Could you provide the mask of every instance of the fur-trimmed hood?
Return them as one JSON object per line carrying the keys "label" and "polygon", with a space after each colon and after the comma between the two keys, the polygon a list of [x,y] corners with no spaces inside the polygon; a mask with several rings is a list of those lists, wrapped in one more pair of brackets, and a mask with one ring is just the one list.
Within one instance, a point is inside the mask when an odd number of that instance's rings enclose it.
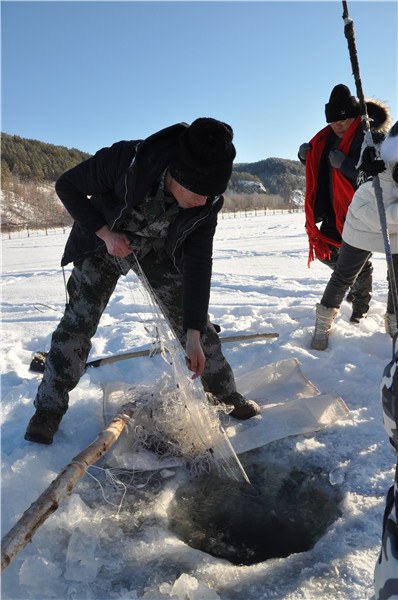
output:
{"label": "fur-trimmed hood", "polygon": [[365,102],[369,118],[371,119],[370,124],[372,134],[373,133],[381,134],[385,136],[392,125],[392,119],[388,105],[385,102],[372,98],[370,99],[365,99]]}

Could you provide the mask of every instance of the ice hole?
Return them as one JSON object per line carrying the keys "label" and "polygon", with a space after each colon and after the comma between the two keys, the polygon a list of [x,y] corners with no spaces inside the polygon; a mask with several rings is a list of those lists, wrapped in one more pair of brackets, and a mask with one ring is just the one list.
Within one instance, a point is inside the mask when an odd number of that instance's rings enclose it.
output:
{"label": "ice hole", "polygon": [[274,462],[244,465],[252,485],[213,476],[204,476],[179,487],[169,507],[168,514],[170,530],[190,546],[217,557],[226,559],[236,565],[252,565],[271,558],[287,557],[291,554],[310,550],[323,535],[327,529],[340,515],[339,505],[340,497],[338,487],[330,485],[327,475],[318,467],[311,469],[301,469],[297,466],[287,467]]}

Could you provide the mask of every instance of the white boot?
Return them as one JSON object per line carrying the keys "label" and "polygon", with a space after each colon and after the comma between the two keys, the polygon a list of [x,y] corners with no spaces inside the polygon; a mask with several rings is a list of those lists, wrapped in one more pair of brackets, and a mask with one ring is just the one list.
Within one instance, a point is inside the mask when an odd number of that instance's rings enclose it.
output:
{"label": "white boot", "polygon": [[331,308],[326,307],[321,304],[316,304],[316,318],[315,329],[312,340],[311,345],[312,348],[318,350],[325,350],[328,345],[328,339],[332,325],[340,309],[331,307]]}
{"label": "white boot", "polygon": [[392,339],[398,328],[397,326],[397,322],[395,314],[388,313],[386,312],[384,316],[385,330],[385,332],[391,336]]}

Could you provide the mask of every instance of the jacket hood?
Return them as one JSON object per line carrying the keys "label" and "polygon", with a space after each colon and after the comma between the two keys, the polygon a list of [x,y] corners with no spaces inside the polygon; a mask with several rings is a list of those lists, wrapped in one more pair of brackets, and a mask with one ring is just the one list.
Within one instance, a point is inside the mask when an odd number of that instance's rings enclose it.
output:
{"label": "jacket hood", "polygon": [[390,112],[388,105],[384,102],[373,98],[369,99],[365,99],[365,102],[368,114],[371,120],[370,125],[372,133],[376,132],[386,135],[392,124],[392,120]]}
{"label": "jacket hood", "polygon": [[398,198],[398,186],[394,181],[392,176],[391,169],[387,168],[382,172],[378,175],[380,182],[384,182],[384,184],[389,186],[388,191],[388,195],[395,198]]}
{"label": "jacket hood", "polygon": [[383,159],[385,163],[389,164],[390,166],[394,166],[398,161],[398,123],[397,121],[391,129],[390,129],[386,138],[380,145],[380,152]]}

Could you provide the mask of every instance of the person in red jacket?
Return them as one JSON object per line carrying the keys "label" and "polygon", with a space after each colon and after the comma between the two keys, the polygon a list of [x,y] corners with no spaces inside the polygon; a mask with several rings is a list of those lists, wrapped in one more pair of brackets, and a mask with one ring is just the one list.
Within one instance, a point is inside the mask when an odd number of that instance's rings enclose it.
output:
{"label": "person in red jacket", "polygon": [[[325,114],[328,125],[318,132],[310,141],[300,146],[298,155],[300,160],[306,167],[305,225],[309,243],[309,252],[308,265],[316,258],[334,270],[340,252],[342,232],[348,207],[359,184],[360,172],[358,167],[364,135],[361,122],[359,102],[344,84],[338,84],[333,88],[328,102],[325,106]],[[350,321],[357,324],[367,314],[372,292],[372,266],[369,259],[364,265],[350,291],[349,296],[352,301],[352,313]],[[372,135],[375,143],[381,143],[391,124],[391,119],[387,105],[375,100],[366,100],[366,106],[371,122]],[[327,329],[329,321],[333,316],[317,305],[317,318]]]}

